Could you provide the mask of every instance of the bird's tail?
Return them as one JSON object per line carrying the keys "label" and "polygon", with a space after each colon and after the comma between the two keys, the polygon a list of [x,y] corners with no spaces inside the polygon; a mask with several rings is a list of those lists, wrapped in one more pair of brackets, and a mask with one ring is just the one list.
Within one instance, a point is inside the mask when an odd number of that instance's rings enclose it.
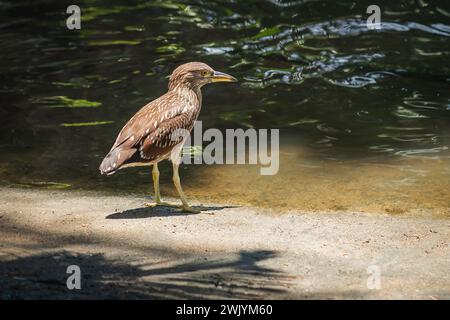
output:
{"label": "bird's tail", "polygon": [[133,148],[129,149],[125,149],[125,150],[120,147],[116,147],[109,152],[105,157],[100,165],[99,169],[102,175],[111,175],[115,173],[137,150]]}

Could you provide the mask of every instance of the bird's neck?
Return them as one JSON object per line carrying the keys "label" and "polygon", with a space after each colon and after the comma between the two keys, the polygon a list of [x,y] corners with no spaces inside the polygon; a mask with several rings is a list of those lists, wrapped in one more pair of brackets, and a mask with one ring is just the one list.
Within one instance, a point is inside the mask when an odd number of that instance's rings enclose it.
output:
{"label": "bird's neck", "polygon": [[197,86],[189,86],[180,84],[171,88],[168,90],[173,92],[182,99],[188,104],[193,106],[197,106],[201,107],[202,99],[201,88]]}

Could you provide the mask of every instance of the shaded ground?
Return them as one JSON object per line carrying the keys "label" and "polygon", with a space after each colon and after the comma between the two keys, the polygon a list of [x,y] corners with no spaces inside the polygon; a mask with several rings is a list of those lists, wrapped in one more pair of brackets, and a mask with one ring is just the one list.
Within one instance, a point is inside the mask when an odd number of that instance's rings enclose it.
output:
{"label": "shaded ground", "polygon": [[[405,298],[450,299],[449,253],[448,248],[450,219],[438,216],[396,215],[376,215],[342,212],[317,214],[293,212],[275,215],[266,210],[234,206],[204,206],[201,214],[184,214],[165,208],[141,208],[146,199],[130,196],[107,196],[95,193],[2,188],[0,192],[0,298],[201,298],[278,298],[361,298]],[[80,265],[82,276],[82,289],[70,291],[66,287],[67,265]],[[367,288],[368,270],[372,265],[381,271],[379,291]]]}

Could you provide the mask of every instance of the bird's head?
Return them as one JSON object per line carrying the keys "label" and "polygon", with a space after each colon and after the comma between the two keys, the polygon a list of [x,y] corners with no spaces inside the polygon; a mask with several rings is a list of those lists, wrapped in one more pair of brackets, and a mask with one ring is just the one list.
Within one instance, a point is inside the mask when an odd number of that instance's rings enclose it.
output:
{"label": "bird's head", "polygon": [[186,86],[192,88],[201,88],[203,85],[214,82],[235,82],[238,80],[232,76],[225,73],[213,70],[211,67],[204,63],[198,62],[189,62],[178,67],[173,71],[170,77],[169,84],[169,91],[179,86]]}

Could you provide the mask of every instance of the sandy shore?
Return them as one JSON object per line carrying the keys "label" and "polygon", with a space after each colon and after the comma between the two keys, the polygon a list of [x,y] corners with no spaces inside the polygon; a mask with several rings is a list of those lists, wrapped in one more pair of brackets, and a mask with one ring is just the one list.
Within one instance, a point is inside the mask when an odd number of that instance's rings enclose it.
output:
{"label": "sandy shore", "polygon": [[[82,191],[56,191],[29,189],[0,188],[0,298],[251,298],[301,299],[306,298],[356,298],[361,299],[394,298],[450,299],[449,253],[450,219],[444,217],[426,216],[350,213],[346,212],[323,213],[288,212],[274,215],[270,210],[235,206],[203,205],[201,214],[186,214],[167,208],[143,208],[142,204],[149,199],[132,196],[114,196]],[[68,290],[66,286],[66,270],[68,265],[78,265],[82,269],[81,290]],[[372,278],[367,269],[380,273],[380,289],[366,285]]]}

